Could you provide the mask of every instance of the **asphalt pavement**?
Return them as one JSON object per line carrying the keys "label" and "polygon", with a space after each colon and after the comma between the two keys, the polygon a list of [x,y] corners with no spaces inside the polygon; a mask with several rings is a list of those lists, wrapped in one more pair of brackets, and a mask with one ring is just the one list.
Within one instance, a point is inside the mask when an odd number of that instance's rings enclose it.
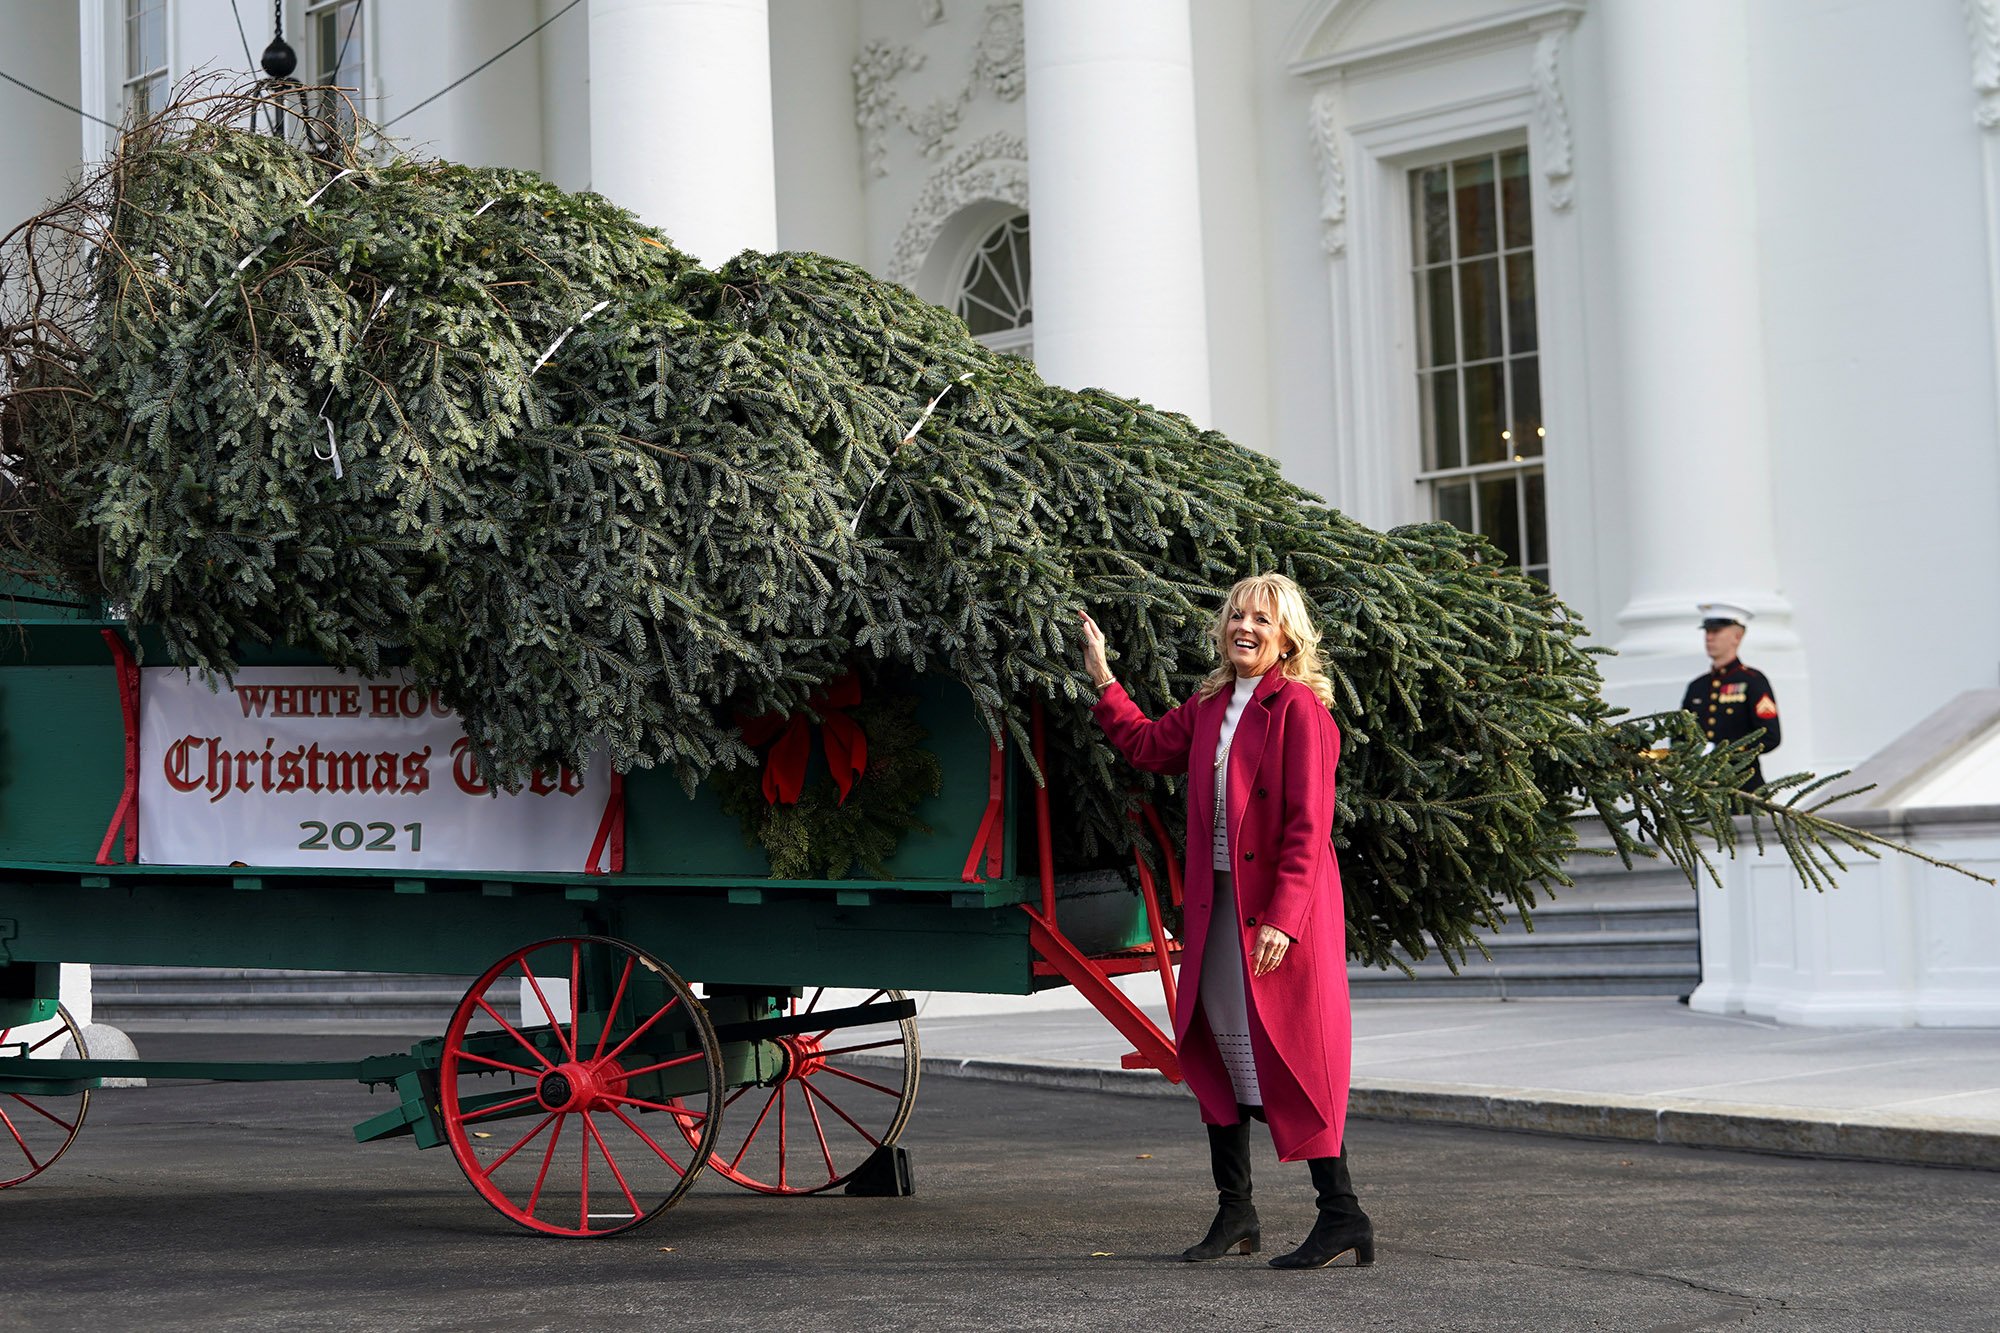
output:
{"label": "asphalt pavement", "polygon": [[[356,1146],[348,1127],[387,1104],[356,1085],[165,1084],[98,1094],[76,1148],[49,1172],[0,1198],[0,1329],[786,1329],[1693,1329],[1990,1330],[2000,1318],[2000,1279],[1990,1258],[2000,1174],[1358,1121],[1349,1136],[1355,1180],[1379,1230],[1378,1264],[1285,1274],[1243,1257],[1190,1266],[1172,1256],[1201,1233],[1211,1207],[1201,1134],[1187,1102],[941,1078],[926,1080],[908,1132],[919,1193],[906,1199],[756,1197],[711,1177],[655,1225],[613,1240],[570,1243],[525,1234],[476,1199],[444,1149],[419,1154],[405,1141]],[[394,1039],[154,1034],[148,1056],[343,1059],[396,1047]],[[1304,1167],[1278,1165],[1260,1140],[1258,1194],[1268,1250],[1294,1243],[1311,1221]]]}

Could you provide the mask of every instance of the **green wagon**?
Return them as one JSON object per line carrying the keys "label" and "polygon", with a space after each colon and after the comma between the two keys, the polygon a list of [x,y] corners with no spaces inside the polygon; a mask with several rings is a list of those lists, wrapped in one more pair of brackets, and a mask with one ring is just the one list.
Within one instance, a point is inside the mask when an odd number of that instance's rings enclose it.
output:
{"label": "green wagon", "polygon": [[[955,681],[916,681],[915,710],[944,778],[879,878],[771,879],[768,860],[705,787],[690,797],[664,772],[633,772],[613,784],[588,870],[513,872],[435,866],[386,868],[370,843],[407,838],[407,826],[301,820],[333,855],[316,864],[156,864],[140,857],[141,775],[173,763],[143,738],[138,671],[122,623],[19,594],[0,644],[0,1188],[38,1178],[81,1132],[91,1093],[112,1077],[241,1081],[351,1079],[397,1093],[395,1107],[356,1126],[358,1140],[408,1135],[420,1147],[446,1146],[477,1194],[516,1223],[547,1234],[604,1237],[644,1223],[677,1203],[704,1167],[766,1194],[896,1191],[908,1177],[895,1142],[910,1114],[921,1066],[911,990],[1020,994],[1071,983],[1135,1043],[1127,1062],[1179,1078],[1171,1041],[1110,981],[1117,974],[1157,969],[1171,995],[1175,948],[1161,924],[1165,896],[1141,862],[1123,875],[1059,884],[1050,861],[1049,796],[1018,757],[992,744]],[[94,1060],[58,996],[61,962],[476,974],[444,1032],[401,1051],[350,1063]],[[299,655],[273,651],[256,660],[272,667],[308,664]]]}

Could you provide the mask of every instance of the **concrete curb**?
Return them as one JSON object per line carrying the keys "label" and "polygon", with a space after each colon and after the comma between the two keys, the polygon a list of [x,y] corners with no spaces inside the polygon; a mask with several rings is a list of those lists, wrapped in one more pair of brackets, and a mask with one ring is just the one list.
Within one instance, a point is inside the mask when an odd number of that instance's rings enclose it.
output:
{"label": "concrete curb", "polygon": [[[2000,1126],[1984,1120],[1912,1115],[1893,1117],[1679,1099],[1569,1093],[1538,1089],[1446,1084],[1358,1084],[1350,1092],[1350,1115],[1367,1119],[1788,1155],[2000,1171]],[[1051,1089],[1149,1097],[1188,1098],[1185,1086],[1170,1084],[1155,1071],[1114,1069],[1082,1064],[928,1057],[921,1061],[923,1075],[1000,1082]],[[852,1063],[893,1063],[855,1055]]]}

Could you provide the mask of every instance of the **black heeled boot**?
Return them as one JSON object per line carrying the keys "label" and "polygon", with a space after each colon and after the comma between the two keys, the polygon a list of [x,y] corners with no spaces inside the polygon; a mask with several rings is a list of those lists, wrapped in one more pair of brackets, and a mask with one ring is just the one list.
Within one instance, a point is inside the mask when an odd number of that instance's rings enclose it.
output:
{"label": "black heeled boot", "polygon": [[1308,1166],[1317,1193],[1318,1217],[1306,1240],[1296,1250],[1269,1260],[1272,1268],[1301,1269],[1325,1267],[1352,1249],[1357,1267],[1374,1263],[1374,1240],[1371,1221],[1358,1205],[1344,1156],[1309,1159]]}
{"label": "black heeled boot", "polygon": [[1251,1174],[1249,1152],[1249,1128],[1246,1120],[1230,1125],[1208,1125],[1212,1172],[1218,1193],[1218,1211],[1204,1239],[1181,1254],[1184,1261],[1214,1260],[1238,1246],[1245,1255],[1256,1253],[1260,1245],[1260,1223],[1251,1199]]}

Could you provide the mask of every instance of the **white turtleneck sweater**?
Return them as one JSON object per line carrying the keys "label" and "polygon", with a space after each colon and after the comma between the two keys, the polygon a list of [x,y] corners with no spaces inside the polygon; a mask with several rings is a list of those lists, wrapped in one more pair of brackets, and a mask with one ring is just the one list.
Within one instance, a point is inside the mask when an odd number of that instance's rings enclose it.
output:
{"label": "white turtleneck sweater", "polygon": [[1227,785],[1229,753],[1235,729],[1263,676],[1238,677],[1224,715],[1214,760],[1214,810],[1212,830],[1213,868],[1227,872],[1231,867],[1227,825]]}

